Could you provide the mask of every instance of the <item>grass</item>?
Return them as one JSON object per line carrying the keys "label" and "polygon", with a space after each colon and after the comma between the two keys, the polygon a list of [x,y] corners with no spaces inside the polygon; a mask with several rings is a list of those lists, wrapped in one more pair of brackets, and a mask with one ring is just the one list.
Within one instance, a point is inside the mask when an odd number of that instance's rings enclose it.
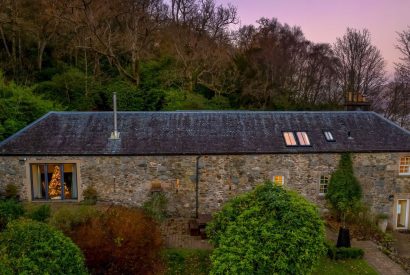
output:
{"label": "grass", "polygon": [[334,275],[357,274],[369,274],[374,275],[378,274],[373,268],[369,266],[365,260],[361,259],[338,260],[336,261],[330,259],[326,257],[323,257],[315,271],[311,274],[316,275],[325,275],[330,274]]}
{"label": "grass", "polygon": [[211,263],[209,258],[212,251],[208,250],[196,249],[166,249],[164,252],[165,263],[167,263],[167,269],[165,274],[170,275],[192,275],[190,274],[202,275],[209,274]]}
{"label": "grass", "polygon": [[[167,267],[165,274],[170,275],[185,275],[195,274],[202,275],[209,274],[211,263],[209,257],[212,251],[196,249],[166,249],[164,253],[164,257]],[[375,275],[378,274],[374,269],[367,264],[367,262],[362,259],[339,260],[335,261],[323,256],[315,271],[311,274],[316,275],[335,275],[356,274],[360,275],[365,274]]]}

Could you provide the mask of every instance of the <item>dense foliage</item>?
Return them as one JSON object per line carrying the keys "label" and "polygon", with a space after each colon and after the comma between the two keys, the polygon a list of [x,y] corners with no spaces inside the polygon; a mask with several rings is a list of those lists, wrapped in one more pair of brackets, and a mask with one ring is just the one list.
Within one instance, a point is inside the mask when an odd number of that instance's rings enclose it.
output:
{"label": "dense foliage", "polygon": [[168,200],[166,196],[163,192],[155,192],[150,196],[149,200],[144,203],[143,208],[145,214],[149,216],[155,220],[159,222],[163,221],[167,216],[167,206]]}
{"label": "dense foliage", "polygon": [[336,171],[332,173],[328,187],[328,190],[326,194],[326,198],[330,204],[333,210],[337,212],[338,216],[344,220],[347,214],[353,211],[358,210],[361,206],[362,191],[361,186],[354,174],[351,156],[349,153],[342,153],[339,164]]}
{"label": "dense foliage", "polygon": [[28,220],[17,220],[9,223],[6,230],[0,234],[0,264],[0,268],[2,267],[14,274],[86,274],[87,271],[84,265],[84,259],[82,254],[78,247],[67,237],[57,230],[44,223]]}
{"label": "dense foliage", "polygon": [[33,208],[27,213],[27,217],[33,220],[35,220],[41,222],[45,222],[50,218],[51,214],[51,210],[50,205],[44,204],[45,205],[40,205]]}
{"label": "dense foliage", "polygon": [[35,2],[26,0],[0,1],[2,19],[0,23],[0,69],[4,72],[7,82],[0,80],[0,139],[3,139],[48,111],[62,108],[68,110],[111,110],[111,96],[113,91],[117,91],[119,110],[243,109],[296,110],[340,109],[343,105],[343,99],[348,92],[360,92],[374,103],[371,107],[404,125],[409,121],[408,101],[410,93],[410,54],[406,50],[410,44],[410,29],[398,33],[397,49],[402,53],[401,61],[397,66],[395,77],[387,87],[383,59],[380,53],[372,44],[368,30],[348,29],[343,37],[337,38],[335,45],[314,43],[306,39],[300,27],[294,27],[281,23],[276,19],[261,18],[255,25],[245,25],[232,32],[232,27],[239,22],[236,8],[231,5],[218,5],[215,0],[185,0],[101,1],[95,0],[85,1],[39,0]]}
{"label": "dense foliage", "polygon": [[213,220],[206,229],[215,248],[211,257],[212,263],[211,274],[304,274],[309,273],[325,251],[324,242],[324,226],[317,209],[313,204],[294,192],[287,191],[280,187],[276,186],[271,182],[267,182],[248,193],[237,197],[226,203],[221,211],[215,214]]}
{"label": "dense foliage", "polygon": [[101,214],[97,209],[91,206],[83,205],[79,207],[71,206],[64,206],[55,211],[49,220],[49,224],[58,229],[66,233],[68,233],[75,229],[78,226],[87,223],[91,218],[96,217]]}
{"label": "dense foliage", "polygon": [[18,85],[12,82],[6,83],[0,69],[0,141],[27,125],[29,123],[40,117],[51,110],[61,110],[61,105],[45,99],[42,96],[34,94],[32,88]]}
{"label": "dense foliage", "polygon": [[22,205],[18,201],[11,199],[7,200],[0,200],[0,231],[4,229],[8,223],[24,215],[25,211]]}
{"label": "dense foliage", "polygon": [[98,274],[155,274],[162,269],[160,253],[162,245],[162,241],[159,229],[156,224],[149,218],[144,215],[142,211],[123,207],[112,206],[102,215],[90,219],[87,223],[79,225],[69,234],[74,241],[81,249],[84,253],[86,259],[87,265],[91,272]]}

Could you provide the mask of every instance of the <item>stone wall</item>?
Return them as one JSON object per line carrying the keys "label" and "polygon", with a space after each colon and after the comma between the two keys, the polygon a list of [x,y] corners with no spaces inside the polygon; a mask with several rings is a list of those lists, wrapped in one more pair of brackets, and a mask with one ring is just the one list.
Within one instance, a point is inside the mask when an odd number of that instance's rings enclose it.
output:
{"label": "stone wall", "polygon": [[[196,211],[196,167],[198,158],[199,182],[199,202],[198,209],[199,213],[208,213],[220,209],[224,202],[230,198],[252,189],[256,185],[277,175],[285,176],[285,188],[295,190],[310,200],[323,207],[325,203],[323,196],[319,196],[319,180],[321,175],[329,175],[336,169],[340,156],[339,154],[277,154],[273,155],[251,155],[193,156],[125,156],[113,157],[109,156],[87,157],[27,157],[27,161],[22,161],[22,157],[0,157],[0,192],[7,183],[16,183],[21,187],[21,198],[29,200],[30,196],[28,165],[33,162],[54,162],[69,161],[78,163],[79,169],[79,190],[92,185],[96,188],[102,200],[131,205],[142,205],[149,197],[152,185],[160,183],[169,200],[168,209],[171,215],[189,217],[194,216]],[[353,155],[355,172],[363,187],[364,198],[374,212],[380,212],[393,214],[393,195],[410,193],[410,177],[398,176],[398,169],[400,153],[361,153]]]}

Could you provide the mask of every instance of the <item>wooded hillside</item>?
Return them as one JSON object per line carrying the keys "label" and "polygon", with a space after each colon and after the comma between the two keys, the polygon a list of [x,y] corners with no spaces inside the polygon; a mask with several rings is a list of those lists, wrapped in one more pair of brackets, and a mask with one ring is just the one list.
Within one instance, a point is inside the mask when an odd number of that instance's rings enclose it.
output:
{"label": "wooded hillside", "polygon": [[378,49],[372,45],[370,33],[366,30],[347,29],[345,35],[337,39],[334,45],[313,43],[305,38],[301,28],[289,26],[274,19],[262,18],[254,25],[237,26],[239,20],[235,6],[217,6],[214,0],[37,0],[0,0],[0,109],[0,141],[49,110],[111,110],[111,93],[117,91],[119,110],[243,109],[282,110],[336,110],[343,109],[345,95],[350,92],[359,92],[372,103],[372,108],[403,125],[409,124],[410,102],[410,28],[397,33],[397,40],[392,42],[402,54],[402,61],[397,65],[394,79],[388,79],[384,70],[385,62]]}

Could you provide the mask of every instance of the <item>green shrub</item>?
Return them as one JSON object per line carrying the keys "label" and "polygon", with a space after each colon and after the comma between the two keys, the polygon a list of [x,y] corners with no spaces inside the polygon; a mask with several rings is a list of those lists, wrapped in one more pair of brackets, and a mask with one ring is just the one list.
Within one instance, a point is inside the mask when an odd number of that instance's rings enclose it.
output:
{"label": "green shrub", "polygon": [[86,274],[86,269],[84,265],[84,259],[82,254],[78,247],[67,237],[62,233],[46,224],[30,220],[18,220],[9,223],[6,230],[0,236],[0,254],[7,255],[7,257],[0,258],[2,262],[0,265],[12,270],[14,274]]}
{"label": "green shrub", "polygon": [[44,222],[50,218],[51,210],[49,205],[39,205],[41,206],[37,206],[34,210],[30,211],[27,215],[30,219],[35,220],[40,222]]}
{"label": "green shrub", "polygon": [[0,231],[4,229],[9,222],[18,218],[24,215],[25,211],[21,203],[20,203],[15,200],[2,200],[4,201],[0,201]]}
{"label": "green shrub", "polygon": [[360,248],[351,247],[349,248],[344,247],[340,247],[336,249],[336,259],[356,259],[363,258],[364,254],[364,251]]}
{"label": "green shrub", "polygon": [[55,212],[51,217],[49,221],[50,225],[51,225],[61,230],[66,233],[72,231],[75,227],[88,222],[92,218],[99,215],[100,213],[95,207],[82,205],[78,207],[66,206],[62,207]]}
{"label": "green shrub", "polygon": [[326,198],[330,204],[333,210],[335,210],[344,223],[347,214],[354,212],[360,209],[362,205],[361,202],[362,195],[362,191],[361,186],[354,174],[352,162],[350,154],[346,153],[342,153],[340,161],[337,169],[332,175],[328,186],[328,190],[326,194]]}
{"label": "green shrub", "polygon": [[96,189],[92,186],[89,186],[83,190],[83,199],[84,197],[83,203],[85,204],[92,205],[96,204],[96,203],[98,199],[98,193]]}
{"label": "green shrub", "polygon": [[167,207],[167,203],[168,201],[164,193],[160,192],[157,192],[153,193],[148,201],[144,203],[143,208],[145,213],[149,216],[158,221],[162,221],[163,220],[167,217],[167,213],[166,211]]}
{"label": "green shrub", "polygon": [[8,199],[17,199],[19,193],[19,189],[17,185],[12,183],[10,183],[6,185],[5,190],[5,197]]}
{"label": "green shrub", "polygon": [[207,233],[215,247],[211,257],[212,265],[211,274],[302,274],[309,273],[325,251],[324,240],[324,226],[316,207],[295,192],[287,191],[280,187],[276,186],[271,182],[267,182],[257,187],[253,191],[235,198],[226,203],[221,211],[215,214],[212,221],[207,228]]}
{"label": "green shrub", "polygon": [[84,253],[89,270],[94,274],[158,274],[162,267],[160,257],[160,253],[162,246],[162,240],[160,231],[156,224],[140,210],[116,206],[112,206],[102,215],[91,219],[90,221],[79,226],[69,234],[73,241],[81,248]]}
{"label": "green shrub", "polygon": [[333,244],[329,242],[326,242],[327,252],[328,257],[331,259],[335,260],[354,259],[359,259],[363,258],[364,254],[364,251],[360,248],[348,247],[350,248],[344,247],[340,247],[338,248]]}

